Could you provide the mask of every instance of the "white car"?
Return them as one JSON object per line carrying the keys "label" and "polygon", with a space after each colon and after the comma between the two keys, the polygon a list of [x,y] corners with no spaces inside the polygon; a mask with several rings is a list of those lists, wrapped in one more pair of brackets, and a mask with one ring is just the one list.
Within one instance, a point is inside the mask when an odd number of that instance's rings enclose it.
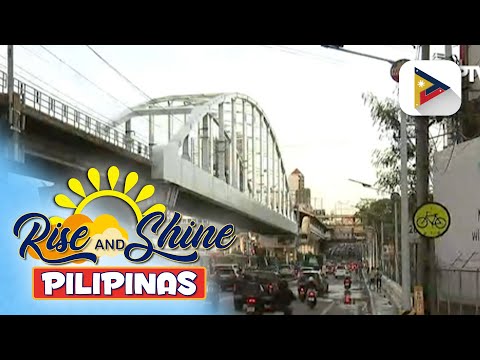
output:
{"label": "white car", "polygon": [[345,267],[346,266],[340,265],[336,267],[334,275],[336,279],[341,278],[343,278],[347,276],[347,271]]}

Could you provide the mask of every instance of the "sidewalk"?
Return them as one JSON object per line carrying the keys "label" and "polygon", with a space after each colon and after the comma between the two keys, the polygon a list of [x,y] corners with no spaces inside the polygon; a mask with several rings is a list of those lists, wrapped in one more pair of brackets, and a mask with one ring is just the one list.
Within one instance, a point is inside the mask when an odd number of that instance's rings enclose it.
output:
{"label": "sidewalk", "polygon": [[371,290],[369,286],[369,277],[365,270],[362,271],[366,288],[368,292],[370,300],[372,315],[399,315],[400,311],[391,301],[386,293],[383,289],[379,292],[376,291],[376,288]]}

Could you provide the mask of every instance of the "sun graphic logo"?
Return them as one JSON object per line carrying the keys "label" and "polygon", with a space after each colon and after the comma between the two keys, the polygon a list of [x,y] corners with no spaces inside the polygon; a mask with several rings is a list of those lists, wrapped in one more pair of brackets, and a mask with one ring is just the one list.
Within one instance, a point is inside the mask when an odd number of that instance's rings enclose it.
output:
{"label": "sun graphic logo", "polygon": [[26,214],[19,218],[14,227],[14,235],[20,238],[20,232],[23,226],[32,219],[42,219],[43,231],[38,235],[41,226],[37,221],[22,244],[20,250],[20,254],[24,259],[27,253],[34,258],[52,264],[61,264],[70,262],[81,263],[88,261],[96,263],[101,256],[115,256],[122,253],[128,241],[128,233],[119,223],[114,216],[107,214],[101,215],[94,220],[81,213],[88,204],[97,199],[108,197],[117,198],[125,202],[133,210],[138,224],[146,216],[153,213],[165,213],[166,207],[162,204],[154,204],[143,213],[138,204],[143,201],[149,199],[154,195],[155,189],[153,185],[145,185],[134,199],[128,195],[138,182],[139,178],[137,172],[130,172],[125,179],[123,191],[119,191],[115,189],[120,176],[120,170],[115,166],[111,166],[106,173],[110,189],[100,190],[101,178],[100,173],[95,167],[88,170],[87,176],[95,191],[87,195],[81,182],[75,178],[71,178],[68,182],[68,188],[82,200],[77,204],[64,194],[55,195],[54,201],[60,207],[74,210],[72,215],[65,219],[55,216],[48,218],[44,215],[39,213],[32,213]]}

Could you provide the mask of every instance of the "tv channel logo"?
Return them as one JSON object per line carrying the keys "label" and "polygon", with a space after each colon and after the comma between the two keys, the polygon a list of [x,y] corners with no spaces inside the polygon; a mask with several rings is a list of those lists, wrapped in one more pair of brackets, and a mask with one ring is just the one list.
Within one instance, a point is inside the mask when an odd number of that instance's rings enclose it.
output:
{"label": "tv channel logo", "polygon": [[454,114],[460,109],[461,103],[461,71],[458,65],[452,61],[440,60],[420,60],[407,62],[400,68],[399,79],[399,100],[401,109],[408,115],[413,116],[449,116]]}

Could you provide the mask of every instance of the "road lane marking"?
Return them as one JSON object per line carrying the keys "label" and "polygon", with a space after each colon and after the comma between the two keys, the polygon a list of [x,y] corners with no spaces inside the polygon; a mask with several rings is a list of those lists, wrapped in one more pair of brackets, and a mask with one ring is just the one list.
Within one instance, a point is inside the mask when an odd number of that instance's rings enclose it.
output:
{"label": "road lane marking", "polygon": [[323,311],[322,311],[320,315],[326,315],[331,309],[335,304],[335,302],[330,303]]}

